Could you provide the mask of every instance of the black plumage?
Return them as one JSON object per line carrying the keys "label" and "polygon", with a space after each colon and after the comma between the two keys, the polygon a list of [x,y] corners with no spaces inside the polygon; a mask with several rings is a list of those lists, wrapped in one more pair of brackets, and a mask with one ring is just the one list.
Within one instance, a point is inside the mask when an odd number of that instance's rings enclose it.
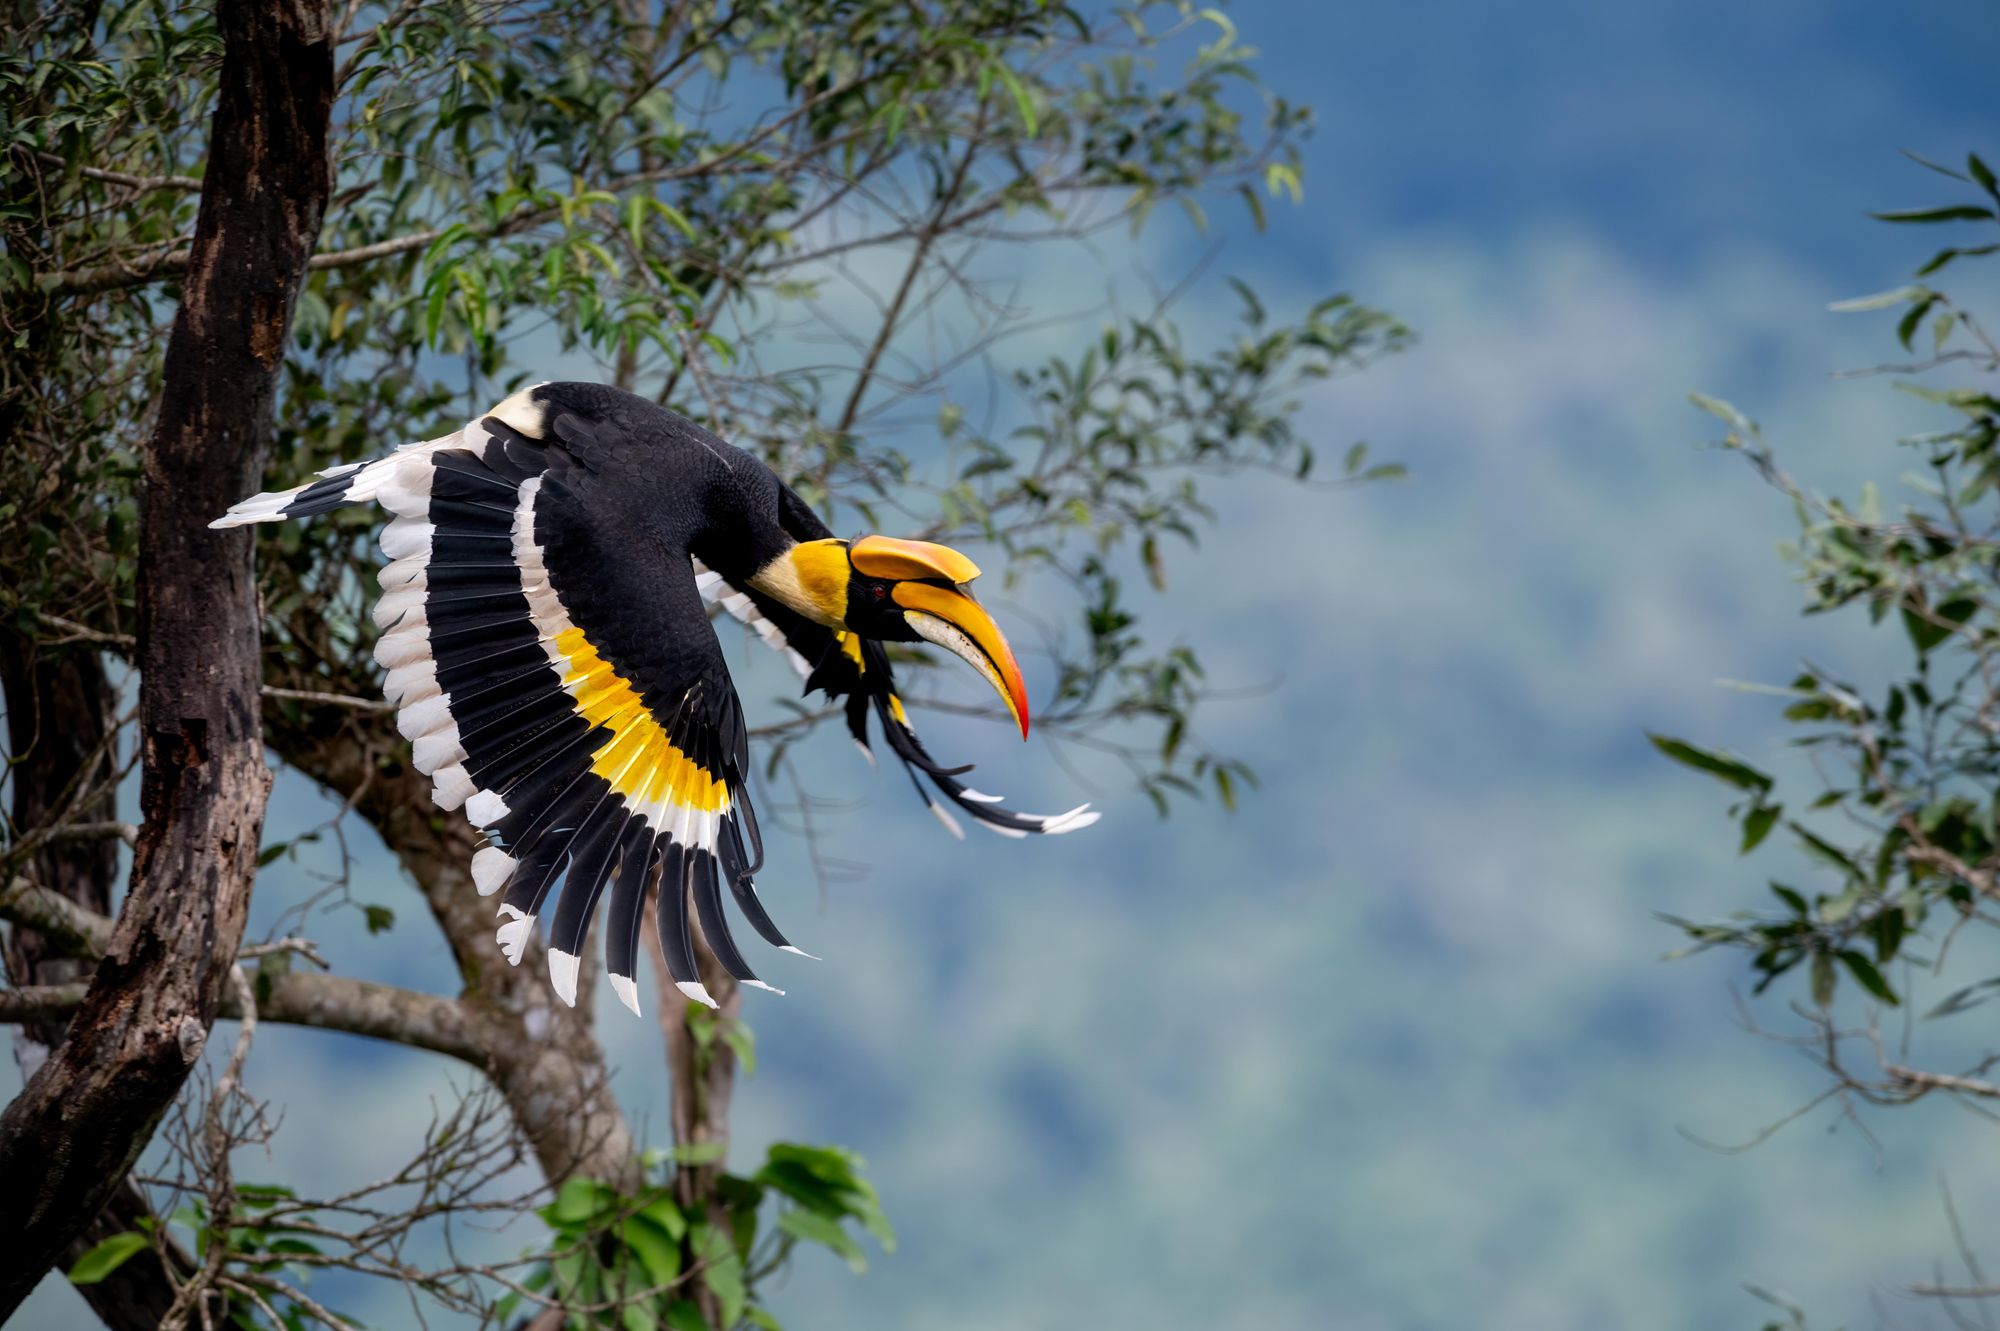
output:
{"label": "black plumage", "polygon": [[[748,789],[748,730],[706,607],[717,603],[791,658],[811,689],[845,701],[850,731],[867,752],[871,711],[926,802],[955,833],[958,827],[924,788],[925,781],[981,823],[1008,836],[1071,830],[1096,819],[1082,808],[1053,818],[1013,813],[955,780],[964,769],[935,764],[910,728],[881,642],[838,624],[839,587],[807,592],[788,562],[797,551],[847,547],[763,462],[652,402],[599,384],[557,383],[522,391],[450,435],[329,471],[308,486],[246,500],[215,525],[286,520],[374,499],[395,515],[385,530],[377,657],[417,765],[432,776],[439,805],[464,809],[489,840],[472,865],[481,892],[501,892],[499,944],[518,963],[535,920],[554,900],[550,970],[559,995],[573,1003],[579,954],[596,906],[609,886],[607,965],[620,998],[637,1010],[634,976],[645,895],[658,886],[658,938],[670,975],[690,997],[710,1001],[695,969],[691,917],[725,970],[742,982],[761,985],[731,934],[722,889],[765,941],[796,952],[755,895],[764,852]],[[914,640],[900,614],[868,621],[875,630]],[[880,602],[885,584],[853,575]]]}

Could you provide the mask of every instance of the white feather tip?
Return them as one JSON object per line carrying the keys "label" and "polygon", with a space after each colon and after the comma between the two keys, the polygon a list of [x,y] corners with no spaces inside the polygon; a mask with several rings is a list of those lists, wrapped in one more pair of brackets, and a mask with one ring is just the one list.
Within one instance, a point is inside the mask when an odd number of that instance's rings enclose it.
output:
{"label": "white feather tip", "polygon": [[475,886],[480,895],[489,896],[504,886],[511,877],[517,863],[516,859],[497,847],[487,846],[475,852],[471,864],[471,871]]}
{"label": "white feather tip", "polygon": [[499,914],[505,921],[496,932],[496,939],[510,965],[518,965],[524,954],[527,942],[534,925],[534,918],[516,907],[504,904],[500,907]]}
{"label": "white feather tip", "polygon": [[701,1003],[713,1009],[719,1008],[719,1004],[712,997],[703,985],[697,982],[677,982],[676,986],[682,994],[691,1000]]}
{"label": "white feather tip", "polygon": [[635,983],[632,977],[612,974],[609,978],[611,986],[619,1000],[636,1016],[642,1016]]}
{"label": "white feather tip", "polygon": [[580,957],[552,948],[548,954],[550,979],[554,991],[566,1006],[575,1007]]}
{"label": "white feather tip", "polygon": [[965,835],[962,827],[953,816],[942,805],[935,802],[929,802],[927,806],[945,828],[955,839],[964,840]]}

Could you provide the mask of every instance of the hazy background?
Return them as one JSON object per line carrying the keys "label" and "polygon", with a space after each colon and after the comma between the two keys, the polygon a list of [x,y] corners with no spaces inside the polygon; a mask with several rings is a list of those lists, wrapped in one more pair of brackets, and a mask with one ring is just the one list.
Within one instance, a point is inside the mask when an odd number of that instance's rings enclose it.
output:
{"label": "hazy background", "polygon": [[[1423,337],[1414,353],[1314,395],[1305,417],[1326,454],[1359,437],[1412,467],[1408,483],[1341,494],[1251,480],[1227,488],[1222,531],[1143,604],[1151,624],[1204,647],[1216,683],[1253,692],[1206,715],[1210,738],[1256,763],[1265,784],[1237,815],[1189,806],[1164,823],[1106,769],[1085,789],[1042,746],[1008,746],[999,727],[930,718],[933,750],[981,760],[979,784],[1041,811],[1096,798],[1107,814],[1089,833],[1037,843],[947,840],[894,775],[870,775],[830,732],[805,762],[816,789],[855,800],[823,823],[827,853],[868,871],[820,894],[797,841],[778,845],[763,893],[818,966],[778,957],[788,998],[748,995],[761,1066],[737,1092],[736,1160],[753,1161],[774,1137],[847,1144],[864,1153],[903,1242],[863,1279],[810,1252],[775,1306],[792,1328],[1651,1328],[1761,1325],[1742,1280],[1789,1290],[1826,1325],[1938,1320],[1893,1292],[1950,1249],[1936,1182],[1947,1161],[1972,1233],[2000,1253],[1991,1125],[1939,1106],[1875,1119],[1881,1153],[1822,1113],[1742,1157],[1703,1152],[1676,1130],[1738,1141],[1820,1088],[1813,1070],[1733,1027],[1726,957],[1660,964],[1676,937],[1651,912],[1715,914],[1746,902],[1771,865],[1735,859],[1721,791],[1651,755],[1646,728],[1730,743],[1764,765],[1781,763],[1776,707],[1714,681],[1786,678],[1803,655],[1863,675],[1887,648],[1850,625],[1805,622],[1772,545],[1789,533],[1788,509],[1737,460],[1701,446],[1720,432],[1684,402],[1693,387],[1731,398],[1765,422],[1791,466],[1832,487],[1895,474],[1880,441],[1926,422],[1882,383],[1829,383],[1829,371],[1881,358],[1892,316],[1831,316],[1827,301],[1900,284],[1931,240],[1868,222],[1866,210],[1938,202],[1948,185],[1895,155],[1993,153],[2000,8],[1974,0],[1892,5],[1803,0],[1510,6],[1431,0],[1379,6],[1244,0],[1230,10],[1271,86],[1318,109],[1303,205],[1257,236],[1234,209],[1211,210],[1225,247],[1182,311],[1227,313],[1226,273],[1300,302],[1340,289],[1403,315]],[[249,1064],[252,1088],[288,1104],[277,1161],[238,1164],[252,1180],[304,1159],[301,1188],[383,1173],[417,1148],[429,1101],[463,1074],[437,1058],[339,1036],[266,1029]],[[345,918],[326,926],[326,950],[343,972],[448,988],[450,967],[414,893],[370,846],[357,895],[396,907],[403,923],[374,940]],[[659,1033],[599,994],[601,1033],[622,1066],[621,1092],[651,1141],[667,1138]],[[281,778],[270,836],[291,835],[327,816],[311,787]],[[761,714],[781,674],[724,626],[746,697]],[[89,1314],[54,1280],[17,1319],[22,1328],[66,1328]],[[1163,226],[1154,268],[1185,271],[1210,241]],[[260,920],[305,890],[299,870],[277,865],[259,880]],[[408,1309],[382,1290],[347,1306],[381,1325],[406,1322]]]}

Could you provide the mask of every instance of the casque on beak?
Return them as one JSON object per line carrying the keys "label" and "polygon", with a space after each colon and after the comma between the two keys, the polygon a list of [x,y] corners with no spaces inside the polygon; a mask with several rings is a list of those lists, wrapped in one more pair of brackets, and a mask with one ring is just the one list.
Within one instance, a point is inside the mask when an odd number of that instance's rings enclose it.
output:
{"label": "casque on beak", "polygon": [[[1030,719],[1026,691],[1016,659],[996,623],[963,586],[979,576],[979,568],[958,551],[932,543],[869,535],[854,543],[849,554],[856,568],[872,576],[899,579],[890,591],[910,628],[924,639],[953,652],[977,670],[998,693],[1026,740]],[[952,587],[936,585],[948,580]]]}

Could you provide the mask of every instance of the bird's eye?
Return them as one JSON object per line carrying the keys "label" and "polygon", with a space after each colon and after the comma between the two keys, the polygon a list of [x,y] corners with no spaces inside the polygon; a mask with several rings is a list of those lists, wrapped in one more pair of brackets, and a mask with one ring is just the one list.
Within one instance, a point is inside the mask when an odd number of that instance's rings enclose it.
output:
{"label": "bird's eye", "polygon": [[888,591],[886,587],[880,584],[876,584],[871,587],[872,598],[878,601],[885,599],[888,595]]}

